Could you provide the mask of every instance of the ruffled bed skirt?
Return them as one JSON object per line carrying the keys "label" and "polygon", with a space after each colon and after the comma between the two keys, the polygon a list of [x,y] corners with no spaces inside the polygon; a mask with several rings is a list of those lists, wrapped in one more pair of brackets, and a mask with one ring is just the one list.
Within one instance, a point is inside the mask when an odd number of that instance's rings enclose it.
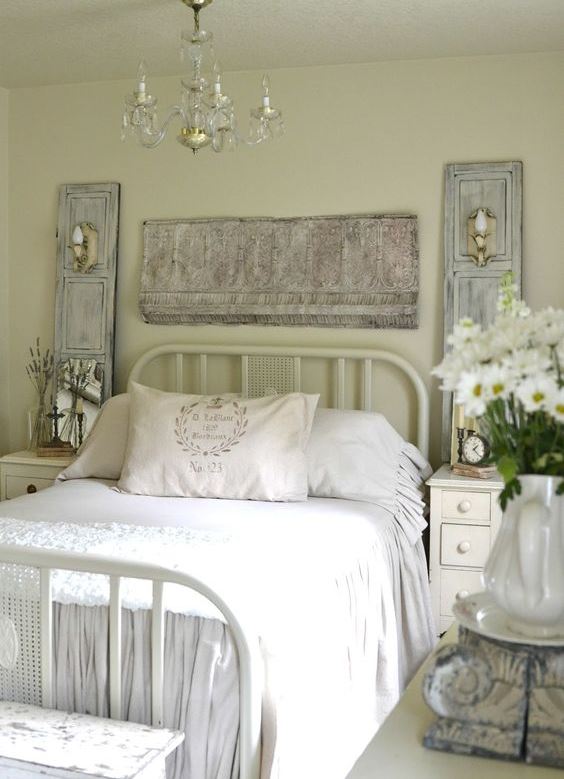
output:
{"label": "ruffled bed skirt", "polygon": [[[219,620],[166,612],[165,644],[164,723],[166,727],[185,730],[186,740],[167,763],[167,779],[238,779],[238,754],[239,698],[237,656],[228,627]],[[402,690],[436,641],[430,626],[426,563],[421,540],[413,546],[397,523],[389,522],[385,530],[385,559],[393,586],[394,608],[397,633],[397,657],[390,656],[389,640],[366,641],[366,631],[372,632],[370,625],[360,622],[354,626],[360,637],[349,648],[357,654],[349,658],[351,683],[366,703],[366,710],[359,719],[364,723],[364,732],[348,735],[350,746],[340,752],[340,759],[348,751],[349,767],[395,704]],[[106,717],[109,713],[108,640],[108,608],[55,604],[55,698],[57,707]],[[151,619],[148,611],[123,609],[122,688],[123,718],[147,724],[151,721],[150,675],[151,671],[150,641]],[[285,742],[280,756],[277,746],[277,713],[280,698],[286,695],[268,682],[268,674],[276,665],[270,657],[266,664],[267,682],[263,706],[263,752],[262,779],[303,779],[294,772],[286,770]],[[359,570],[334,583],[344,597],[359,596],[370,572]],[[310,749],[331,753],[331,742],[323,744],[312,726]],[[335,728],[343,727],[343,738],[351,712],[335,711]],[[384,624],[391,618],[383,603],[380,617]],[[343,773],[328,774],[325,765],[323,777],[344,777]],[[321,640],[316,650],[321,654],[327,649]],[[296,646],[300,645],[301,637],[296,634]],[[304,707],[308,695],[304,689]]]}
{"label": "ruffled bed skirt", "polygon": [[[239,697],[237,655],[227,626],[222,621],[167,612],[165,638],[164,727],[184,730],[186,735],[184,746],[176,751],[167,764],[167,779],[185,779],[190,776],[205,779],[237,779],[239,770],[237,746]],[[55,652],[55,699],[57,708],[109,717],[108,637],[108,608],[56,604],[54,622]],[[150,691],[151,661],[150,647],[151,615],[145,610],[132,611],[124,609],[122,615],[122,694],[124,719],[147,724],[151,723],[151,695]],[[274,724],[265,722],[264,729],[272,731]]]}

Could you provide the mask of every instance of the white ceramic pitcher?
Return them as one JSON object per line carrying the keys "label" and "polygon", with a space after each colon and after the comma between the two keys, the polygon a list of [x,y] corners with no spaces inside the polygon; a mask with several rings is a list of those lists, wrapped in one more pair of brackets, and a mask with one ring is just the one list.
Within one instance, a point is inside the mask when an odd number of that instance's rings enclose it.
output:
{"label": "white ceramic pitcher", "polygon": [[524,475],[519,477],[522,487],[522,493],[510,502],[504,512],[501,527],[484,569],[483,583],[496,602],[508,615],[511,628],[525,636],[532,637],[564,637],[564,495],[555,495],[561,478],[539,475]]}

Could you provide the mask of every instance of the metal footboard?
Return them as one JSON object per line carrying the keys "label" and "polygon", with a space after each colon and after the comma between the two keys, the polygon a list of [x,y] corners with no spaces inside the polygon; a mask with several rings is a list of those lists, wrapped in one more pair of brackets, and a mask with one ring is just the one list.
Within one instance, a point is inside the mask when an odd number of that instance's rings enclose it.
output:
{"label": "metal footboard", "polygon": [[123,579],[139,579],[151,581],[153,587],[151,661],[152,725],[163,727],[164,629],[164,586],[169,583],[187,587],[207,598],[224,616],[232,634],[238,654],[240,709],[239,744],[240,762],[240,779],[259,779],[260,763],[261,711],[263,686],[263,669],[257,634],[241,615],[236,615],[224,598],[204,582],[193,576],[156,565],[122,560],[110,557],[12,545],[0,545],[0,563],[20,565],[40,570],[40,604],[39,611],[41,667],[41,700],[44,707],[53,706],[53,616],[52,571],[57,569],[110,576],[109,628],[110,716],[119,720],[122,715],[121,664],[122,633],[121,628],[121,583]]}

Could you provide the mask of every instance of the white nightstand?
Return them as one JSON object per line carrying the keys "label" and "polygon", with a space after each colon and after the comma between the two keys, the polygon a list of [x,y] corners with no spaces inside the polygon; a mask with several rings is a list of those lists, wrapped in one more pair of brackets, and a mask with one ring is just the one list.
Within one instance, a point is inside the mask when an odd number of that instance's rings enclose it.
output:
{"label": "white nightstand", "polygon": [[453,623],[452,605],[456,598],[482,589],[481,574],[501,521],[501,510],[498,503],[498,497],[504,485],[500,476],[485,480],[453,475],[449,465],[443,465],[427,482],[431,492],[430,549],[430,580],[433,612],[438,636]]}
{"label": "white nightstand", "polygon": [[10,499],[21,495],[34,493],[51,485],[59,473],[73,461],[74,456],[54,457],[39,457],[32,451],[25,450],[5,455],[0,460],[0,500]]}

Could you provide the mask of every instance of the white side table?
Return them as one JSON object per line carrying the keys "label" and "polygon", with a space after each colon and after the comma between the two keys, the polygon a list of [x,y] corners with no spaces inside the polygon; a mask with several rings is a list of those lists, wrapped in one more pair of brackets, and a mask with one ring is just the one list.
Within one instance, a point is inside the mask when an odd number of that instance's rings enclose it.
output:
{"label": "white side table", "polygon": [[[425,662],[408,687],[397,705],[383,724],[349,774],[346,779],[374,779],[379,776],[393,779],[471,779],[562,779],[563,772],[558,769],[530,765],[519,762],[509,762],[480,757],[459,755],[427,749],[422,745],[423,737],[436,716],[426,705],[421,694],[422,679],[429,663]],[[453,624],[439,644],[456,642],[457,628]]]}
{"label": "white side table", "polygon": [[427,481],[431,494],[430,540],[430,581],[433,613],[438,636],[453,623],[452,605],[456,598],[482,589],[481,573],[498,531],[501,520],[501,511],[498,501],[499,494],[503,488],[503,482],[500,476],[485,480],[453,475],[449,465],[444,465]]}
{"label": "white side table", "polygon": [[144,725],[77,714],[73,714],[10,702],[0,702],[0,776],[4,779],[30,779],[41,776],[69,779],[165,779],[165,758],[185,740],[182,732],[154,728]]}
{"label": "white side table", "polygon": [[24,450],[5,455],[0,460],[0,501],[26,494],[32,494],[52,485],[58,474],[73,461],[74,456],[52,457],[38,457],[34,451]]}

